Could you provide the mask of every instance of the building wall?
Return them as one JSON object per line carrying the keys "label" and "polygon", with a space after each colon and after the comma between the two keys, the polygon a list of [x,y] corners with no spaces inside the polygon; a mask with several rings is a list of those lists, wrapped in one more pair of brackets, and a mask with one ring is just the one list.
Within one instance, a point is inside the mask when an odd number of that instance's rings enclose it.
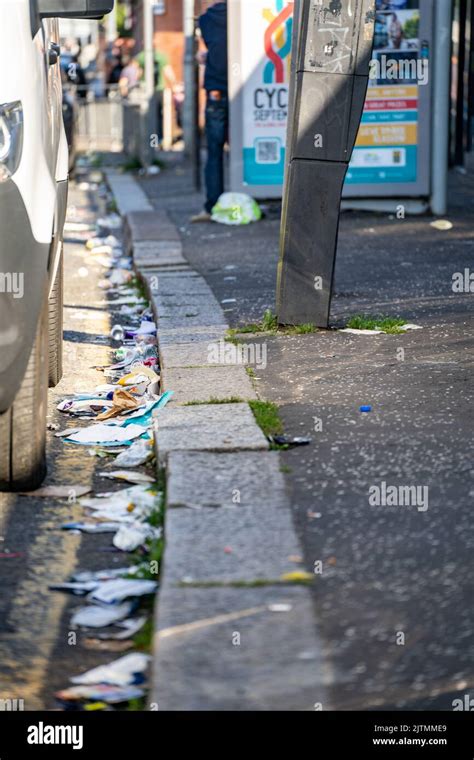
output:
{"label": "building wall", "polygon": [[[155,47],[167,55],[178,82],[183,80],[184,37],[183,32],[183,0],[164,0],[165,10],[164,15],[155,15],[154,20],[155,36],[154,34]],[[143,0],[134,0],[133,4],[134,14],[134,37],[136,41],[136,53],[143,49]],[[195,0],[196,15],[203,13],[209,6],[214,4],[217,0]]]}
{"label": "building wall", "polygon": [[[155,47],[168,56],[170,64],[173,68],[177,82],[182,81],[183,77],[184,38],[183,33],[183,0],[164,0],[165,14],[154,16],[154,41]],[[143,50],[143,0],[132,0],[134,26],[133,35],[136,42],[135,52],[137,53]]]}
{"label": "building wall", "polygon": [[183,23],[183,5],[182,0],[165,0],[166,12],[162,15],[155,15],[154,22],[155,34],[154,39],[156,48],[167,55],[178,82],[183,80],[183,64],[184,46]]}

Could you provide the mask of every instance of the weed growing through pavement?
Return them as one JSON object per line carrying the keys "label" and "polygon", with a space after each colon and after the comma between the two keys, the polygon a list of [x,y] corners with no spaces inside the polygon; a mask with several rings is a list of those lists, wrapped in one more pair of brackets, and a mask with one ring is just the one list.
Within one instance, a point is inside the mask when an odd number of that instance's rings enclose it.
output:
{"label": "weed growing through pavement", "polygon": [[403,334],[406,332],[402,328],[406,323],[405,319],[394,317],[370,316],[360,314],[354,316],[349,319],[346,325],[347,328],[361,330],[380,330],[387,334]]}
{"label": "weed growing through pavement", "polygon": [[277,317],[268,308],[264,313],[262,320],[257,323],[251,323],[235,328],[231,328],[227,331],[226,338],[229,342],[240,342],[238,336],[242,334],[256,334],[263,333],[292,335],[301,334],[308,334],[317,332],[318,328],[312,323],[307,323],[300,325],[278,325]]}
{"label": "weed growing through pavement", "polygon": [[143,164],[139,158],[135,156],[130,158],[125,162],[121,166],[123,172],[131,172],[136,171],[143,168]]}
{"label": "weed growing through pavement", "polygon": [[[283,424],[279,414],[278,406],[275,403],[261,400],[251,400],[249,403],[257,423],[261,429],[265,436],[273,436],[283,434]],[[273,450],[281,450],[289,447],[286,445],[280,445],[272,443],[269,447]]]}

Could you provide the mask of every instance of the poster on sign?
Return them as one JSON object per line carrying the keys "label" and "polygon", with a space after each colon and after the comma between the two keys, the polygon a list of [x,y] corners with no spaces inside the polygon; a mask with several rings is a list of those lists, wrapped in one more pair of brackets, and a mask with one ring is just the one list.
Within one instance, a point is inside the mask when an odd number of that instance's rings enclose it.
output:
{"label": "poster on sign", "polygon": [[230,53],[229,74],[231,105],[231,173],[234,189],[244,189],[256,197],[281,196],[284,168],[285,145],[288,113],[288,92],[289,86],[294,3],[283,0],[241,0],[229,6],[229,45]]}
{"label": "poster on sign", "polygon": [[420,0],[378,0],[376,18],[373,56],[366,102],[358,137],[346,180],[346,185],[359,184],[381,184],[418,183],[418,153],[420,125],[420,88],[429,86],[429,71],[428,42],[420,42]]}
{"label": "poster on sign", "polygon": [[[428,195],[430,190],[431,78],[433,0],[376,0],[376,16],[374,46],[367,97],[359,133],[344,187],[343,197],[377,196],[383,197]],[[231,190],[245,192],[257,198],[281,197],[284,172],[294,3],[283,0],[236,0],[229,5],[229,53]]]}

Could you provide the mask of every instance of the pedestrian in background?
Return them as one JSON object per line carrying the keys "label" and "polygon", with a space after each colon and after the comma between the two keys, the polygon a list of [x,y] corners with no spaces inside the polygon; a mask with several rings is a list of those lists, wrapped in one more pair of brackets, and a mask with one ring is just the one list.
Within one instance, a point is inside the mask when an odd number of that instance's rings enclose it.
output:
{"label": "pedestrian in background", "polygon": [[133,58],[125,59],[125,65],[121,72],[119,83],[119,90],[122,97],[127,98],[132,90],[139,86],[140,77],[142,72],[137,59]]}
{"label": "pedestrian in background", "polygon": [[[164,90],[166,86],[174,89],[176,82],[176,78],[173,70],[166,55],[155,48],[154,51],[154,77],[155,95],[157,110],[157,127],[158,141],[161,146],[163,139],[163,114]],[[142,77],[144,76],[145,64],[145,53],[143,51],[138,54],[137,59],[142,71]]]}
{"label": "pedestrian in background", "polygon": [[205,118],[207,145],[207,161],[205,170],[206,200],[203,211],[190,219],[194,222],[206,222],[211,220],[212,209],[224,190],[224,147],[228,137],[228,111],[227,36],[227,2],[218,2],[209,8],[199,19],[199,25],[207,51],[205,66],[204,88],[206,92],[206,103]]}

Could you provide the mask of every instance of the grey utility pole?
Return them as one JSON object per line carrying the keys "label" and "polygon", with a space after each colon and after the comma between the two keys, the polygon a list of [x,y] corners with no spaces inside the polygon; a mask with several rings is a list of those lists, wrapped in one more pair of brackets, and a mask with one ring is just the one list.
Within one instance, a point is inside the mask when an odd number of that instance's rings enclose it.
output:
{"label": "grey utility pole", "polygon": [[196,134],[197,126],[195,122],[196,78],[195,72],[196,68],[195,53],[195,0],[183,0],[184,35],[185,41],[184,64],[184,75],[185,97],[183,109],[183,128],[185,148],[186,154],[190,157],[194,157],[196,148]]}
{"label": "grey utility pole", "polygon": [[435,5],[434,60],[433,117],[432,148],[432,184],[431,207],[433,213],[437,215],[444,215],[447,210],[448,147],[449,137],[449,128],[451,51],[452,0],[444,0]]}
{"label": "grey utility pole", "polygon": [[155,67],[154,56],[154,23],[153,0],[145,0],[143,5],[144,57],[145,104],[147,120],[147,134],[144,136],[147,141],[147,149],[145,152],[148,157],[148,161],[151,162],[155,152],[152,146],[152,136],[157,134],[157,110],[155,94],[155,82],[154,71]]}
{"label": "grey utility pole", "polygon": [[284,183],[277,293],[277,316],[280,324],[295,324],[312,323],[320,327],[328,326],[336,251],[342,188],[359,127],[366,95],[375,23],[375,0],[295,0],[285,177]]}

